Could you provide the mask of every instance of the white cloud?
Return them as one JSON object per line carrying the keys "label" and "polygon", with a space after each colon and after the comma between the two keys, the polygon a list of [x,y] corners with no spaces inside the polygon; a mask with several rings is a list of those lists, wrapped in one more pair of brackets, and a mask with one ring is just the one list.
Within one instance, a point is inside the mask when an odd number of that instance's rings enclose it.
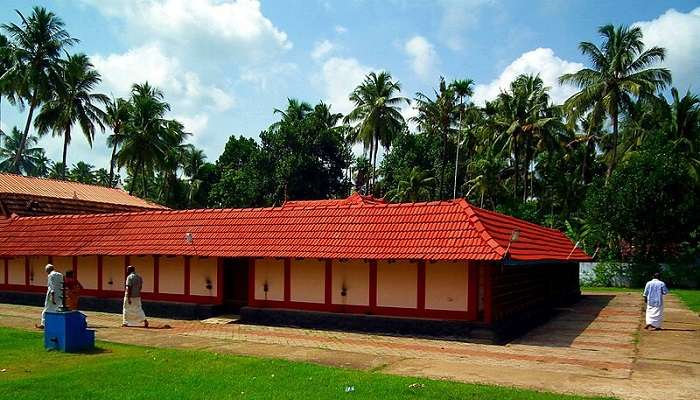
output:
{"label": "white cloud", "polygon": [[348,29],[345,27],[341,25],[336,25],[334,28],[335,32],[339,34],[343,34],[348,32]]}
{"label": "white cloud", "polygon": [[320,60],[324,58],[336,49],[336,45],[327,39],[316,43],[311,53],[311,57],[315,60]]}
{"label": "white cloud", "polygon": [[475,28],[479,25],[480,9],[486,6],[491,6],[495,4],[497,0],[442,0],[438,3],[442,9],[442,15],[439,30],[439,34],[442,41],[448,47],[453,50],[460,50],[464,47],[466,34],[467,31]]}
{"label": "white cloud", "polygon": [[562,74],[575,72],[583,68],[583,64],[567,61],[556,56],[551,48],[539,48],[525,53],[516,59],[502,71],[498,78],[487,84],[480,84],[475,87],[473,99],[476,104],[482,104],[488,100],[493,100],[502,91],[508,89],[511,82],[520,74],[539,74],[545,85],[550,87],[550,94],[553,102],[560,103],[576,92],[575,88],[567,85],[563,86],[558,84],[558,79]]}
{"label": "white cloud", "polygon": [[145,37],[164,44],[171,52],[191,52],[210,56],[215,53],[217,57],[235,56],[247,60],[269,59],[281,51],[291,49],[292,44],[287,35],[262,14],[260,2],[256,0],[121,0],[113,1],[91,0],[82,1],[95,7],[105,15],[123,19],[126,23],[127,31],[134,39],[141,40]]}
{"label": "white cloud", "polygon": [[700,74],[700,63],[697,58],[700,51],[700,6],[686,14],[670,9],[657,18],[650,21],[637,22],[633,25],[640,27],[644,35],[643,39],[647,48],[654,46],[664,47],[667,51],[666,58],[663,65],[671,70],[673,77],[673,84],[682,92],[689,88],[697,91],[700,84],[698,78]]}
{"label": "white cloud", "polygon": [[349,98],[350,93],[361,83],[366,75],[373,70],[373,68],[362,64],[355,58],[344,58],[332,57],[323,63],[321,70],[321,80],[324,87],[325,95],[325,101],[333,106],[333,110],[345,114],[352,110],[353,105]]}
{"label": "white cloud", "polygon": [[423,79],[431,78],[439,59],[434,47],[427,39],[420,35],[416,35],[407,41],[404,46],[404,51],[409,57],[410,64],[414,72]]}
{"label": "white cloud", "polygon": [[257,86],[258,89],[265,91],[269,88],[273,89],[277,89],[283,85],[285,80],[298,73],[299,69],[297,64],[289,62],[280,62],[278,63],[274,63],[264,66],[259,66],[245,69],[241,73],[240,77],[241,81],[252,83]]}
{"label": "white cloud", "polygon": [[209,119],[208,115],[201,113],[200,114],[190,115],[175,115],[174,119],[176,119],[184,125],[185,131],[193,134],[192,138],[193,138],[196,143],[199,137],[198,133],[205,131],[208,125]]}
{"label": "white cloud", "polygon": [[163,90],[167,100],[175,106],[190,109],[207,107],[219,112],[226,111],[235,105],[233,97],[224,90],[216,86],[203,84],[198,74],[191,71],[186,70],[176,58],[167,56],[157,44],[148,44],[140,47],[133,48],[124,53],[118,54],[110,54],[105,56],[98,54],[90,56],[97,70],[102,74],[104,90],[116,96],[127,96],[133,83],[140,83],[148,81],[152,85]]}

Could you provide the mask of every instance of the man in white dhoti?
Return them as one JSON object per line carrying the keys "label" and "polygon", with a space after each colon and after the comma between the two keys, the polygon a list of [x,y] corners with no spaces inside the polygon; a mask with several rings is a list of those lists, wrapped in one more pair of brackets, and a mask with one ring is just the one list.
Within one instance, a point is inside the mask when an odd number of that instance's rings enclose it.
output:
{"label": "man in white dhoti", "polygon": [[125,286],[126,286],[123,307],[123,322],[122,326],[126,327],[131,326],[143,326],[148,329],[148,322],[142,307],[140,293],[142,289],[143,281],[142,277],[136,273],[135,267],[129,265],[127,268],[128,277],[127,275]]}
{"label": "man in white dhoti", "polygon": [[63,301],[63,285],[64,279],[62,274],[54,270],[54,266],[51,264],[47,264],[45,268],[47,275],[47,290],[43,312],[42,310],[41,325],[35,326],[40,329],[44,329],[45,317],[45,311],[57,311],[60,306],[61,308]]}
{"label": "man in white dhoti", "polygon": [[663,302],[663,296],[668,294],[668,290],[664,282],[659,279],[661,274],[655,273],[653,279],[646,283],[643,294],[646,304],[646,324],[645,329],[660,330],[662,326],[664,309]]}

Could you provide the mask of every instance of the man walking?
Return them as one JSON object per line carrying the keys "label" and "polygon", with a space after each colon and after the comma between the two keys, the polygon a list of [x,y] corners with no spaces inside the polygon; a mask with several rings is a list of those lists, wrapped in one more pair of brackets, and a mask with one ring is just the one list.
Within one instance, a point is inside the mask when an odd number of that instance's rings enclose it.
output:
{"label": "man walking", "polygon": [[127,271],[128,275],[126,279],[125,287],[125,293],[123,305],[123,322],[122,326],[126,327],[133,326],[143,326],[148,329],[148,322],[142,307],[140,293],[142,289],[143,281],[142,277],[137,274],[134,266],[128,266]]}
{"label": "man walking", "polygon": [[45,314],[47,311],[56,312],[63,302],[63,287],[64,279],[62,274],[54,270],[54,266],[48,263],[45,267],[45,271],[47,274],[47,290],[44,309],[42,312],[41,325],[35,326],[40,329],[44,329],[45,318]]}
{"label": "man walking", "polygon": [[660,274],[657,272],[652,280],[646,283],[643,294],[646,304],[646,324],[645,329],[657,330],[661,330],[663,319],[664,306],[663,305],[663,296],[668,294],[668,290],[664,282],[660,280]]}

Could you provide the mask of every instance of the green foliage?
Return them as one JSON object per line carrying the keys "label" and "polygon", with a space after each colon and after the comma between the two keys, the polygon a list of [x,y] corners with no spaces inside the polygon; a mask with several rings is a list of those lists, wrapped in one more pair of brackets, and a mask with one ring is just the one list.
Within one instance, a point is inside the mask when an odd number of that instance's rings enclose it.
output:
{"label": "green foliage", "polygon": [[679,247],[698,226],[700,214],[700,204],[697,200],[697,188],[692,182],[679,154],[668,144],[664,145],[661,137],[657,137],[658,141],[647,145],[640,151],[630,157],[611,177],[608,185],[599,182],[590,189],[585,204],[585,214],[588,221],[596,230],[604,234],[605,245],[614,250],[625,260],[666,261],[678,255]]}

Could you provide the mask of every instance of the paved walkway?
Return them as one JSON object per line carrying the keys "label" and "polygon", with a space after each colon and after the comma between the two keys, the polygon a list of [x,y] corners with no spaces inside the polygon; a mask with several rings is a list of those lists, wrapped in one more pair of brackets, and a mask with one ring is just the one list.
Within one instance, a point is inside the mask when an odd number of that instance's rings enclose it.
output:
{"label": "paved walkway", "polygon": [[[100,340],[151,346],[184,348],[295,360],[394,374],[523,387],[567,393],[609,395],[627,399],[663,398],[667,400],[693,398],[700,390],[700,318],[691,312],[673,296],[669,296],[666,306],[666,330],[659,332],[640,331],[642,320],[642,297],[635,293],[596,293],[587,295],[572,308],[561,309],[556,317],[517,340],[503,346],[337,332],[231,324],[219,324],[161,319],[150,319],[152,326],[171,325],[170,329],[119,328],[120,315],[86,311],[90,325],[97,330],[97,336]],[[30,329],[39,317],[40,308],[0,304],[0,325]]]}

